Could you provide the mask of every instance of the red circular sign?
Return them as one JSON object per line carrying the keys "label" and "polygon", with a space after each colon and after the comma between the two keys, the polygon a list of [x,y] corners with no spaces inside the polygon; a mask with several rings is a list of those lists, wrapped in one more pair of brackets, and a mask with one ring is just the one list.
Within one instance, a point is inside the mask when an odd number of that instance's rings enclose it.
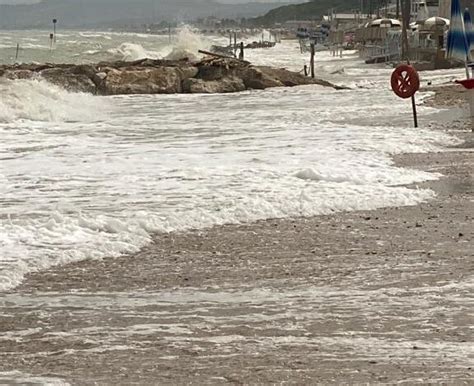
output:
{"label": "red circular sign", "polygon": [[391,79],[391,85],[392,89],[396,95],[402,98],[410,98],[419,90],[420,86],[420,81],[419,76],[417,72],[413,66],[403,64],[397,67],[392,74]]}

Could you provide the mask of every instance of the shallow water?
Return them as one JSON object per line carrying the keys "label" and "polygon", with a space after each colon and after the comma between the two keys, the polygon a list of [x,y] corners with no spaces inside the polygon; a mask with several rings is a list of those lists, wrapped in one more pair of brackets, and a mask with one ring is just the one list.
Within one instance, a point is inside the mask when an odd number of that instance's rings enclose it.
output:
{"label": "shallow water", "polygon": [[[327,53],[317,53],[317,76],[349,86],[351,90],[341,91],[315,86],[246,92],[230,95],[174,95],[101,97],[69,93],[41,81],[0,81],[0,116],[0,291],[19,285],[26,273],[73,261],[135,252],[151,241],[151,234],[278,217],[309,216],[343,211],[416,204],[434,198],[434,192],[424,189],[413,190],[400,186],[435,179],[440,175],[396,167],[391,159],[393,153],[438,151],[459,141],[439,131],[411,128],[410,104],[397,98],[388,89],[389,68],[363,65],[352,51],[341,58],[334,58]],[[111,48],[134,44],[136,50],[158,58],[173,50],[164,46],[163,52],[151,50],[161,37],[145,35],[71,32],[59,35],[54,60],[74,61],[79,42],[88,41],[78,61],[119,58]],[[308,61],[294,42],[285,42],[272,49],[247,51],[247,59],[256,63],[299,69]],[[427,74],[422,80],[441,83],[456,76],[456,70]],[[420,106],[419,111],[424,128],[437,114],[436,109]],[[3,32],[0,42],[13,42],[16,36]],[[22,40],[38,39],[33,32],[21,32]],[[208,42],[195,42],[191,46],[179,48],[192,51]],[[120,59],[136,59],[143,55],[130,56],[122,51]],[[95,45],[99,54],[87,54],[85,49]],[[42,56],[50,49],[42,47]]]}

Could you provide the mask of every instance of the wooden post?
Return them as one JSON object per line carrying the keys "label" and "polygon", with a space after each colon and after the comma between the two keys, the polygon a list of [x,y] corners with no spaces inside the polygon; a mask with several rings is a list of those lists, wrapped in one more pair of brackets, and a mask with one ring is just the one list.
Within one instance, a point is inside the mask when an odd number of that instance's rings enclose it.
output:
{"label": "wooden post", "polygon": [[54,43],[56,43],[56,29],[57,19],[54,18],[52,21],[53,23],[53,31],[54,39]]}
{"label": "wooden post", "polygon": [[310,64],[311,78],[315,78],[314,58],[315,56],[315,44],[313,43],[311,43],[311,53]]}
{"label": "wooden post", "polygon": [[20,46],[18,42],[17,44],[16,50],[15,63],[18,59],[19,55],[19,52]]}
{"label": "wooden post", "polygon": [[240,44],[240,47],[239,60],[244,60],[244,44],[242,41]]}
{"label": "wooden post", "polygon": [[234,57],[237,51],[237,34],[234,30]]}

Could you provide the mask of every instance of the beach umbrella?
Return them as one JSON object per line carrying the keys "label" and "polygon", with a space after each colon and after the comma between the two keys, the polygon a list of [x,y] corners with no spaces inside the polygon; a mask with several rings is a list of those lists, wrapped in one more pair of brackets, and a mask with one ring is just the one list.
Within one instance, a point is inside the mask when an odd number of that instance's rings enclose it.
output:
{"label": "beach umbrella", "polygon": [[469,55],[469,46],[465,30],[463,15],[462,14],[459,0],[452,0],[451,5],[451,11],[450,28],[448,33],[447,52],[447,58],[457,59],[461,61],[467,62]]}
{"label": "beach umbrella", "polygon": [[464,20],[466,35],[469,47],[469,54],[474,48],[474,33],[472,25],[472,21],[469,9],[466,8],[464,12]]}
{"label": "beach umbrella", "polygon": [[368,27],[377,27],[386,28],[397,27],[401,27],[401,23],[399,20],[393,19],[376,19],[365,25]]}
{"label": "beach umbrella", "polygon": [[450,26],[450,20],[445,18],[439,17],[430,17],[423,22],[423,25],[426,27],[432,28],[433,27],[441,27]]}

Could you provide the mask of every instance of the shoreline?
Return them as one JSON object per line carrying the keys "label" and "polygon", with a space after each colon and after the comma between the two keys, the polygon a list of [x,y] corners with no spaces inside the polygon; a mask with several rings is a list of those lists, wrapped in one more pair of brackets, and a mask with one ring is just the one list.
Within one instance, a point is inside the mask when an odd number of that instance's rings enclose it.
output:
{"label": "shoreline", "polygon": [[0,296],[2,311],[0,318],[0,380],[9,379],[4,373],[13,371],[80,384],[182,383],[273,383],[408,382],[470,382],[474,376],[472,289],[474,277],[474,226],[474,134],[457,126],[455,135],[463,137],[465,144],[440,153],[405,154],[394,157],[396,165],[440,172],[446,177],[416,185],[431,188],[439,195],[434,200],[417,206],[389,208],[296,219],[267,220],[252,224],[219,226],[214,228],[157,236],[154,243],[135,255],[97,261],[83,261],[29,275],[21,286]]}

